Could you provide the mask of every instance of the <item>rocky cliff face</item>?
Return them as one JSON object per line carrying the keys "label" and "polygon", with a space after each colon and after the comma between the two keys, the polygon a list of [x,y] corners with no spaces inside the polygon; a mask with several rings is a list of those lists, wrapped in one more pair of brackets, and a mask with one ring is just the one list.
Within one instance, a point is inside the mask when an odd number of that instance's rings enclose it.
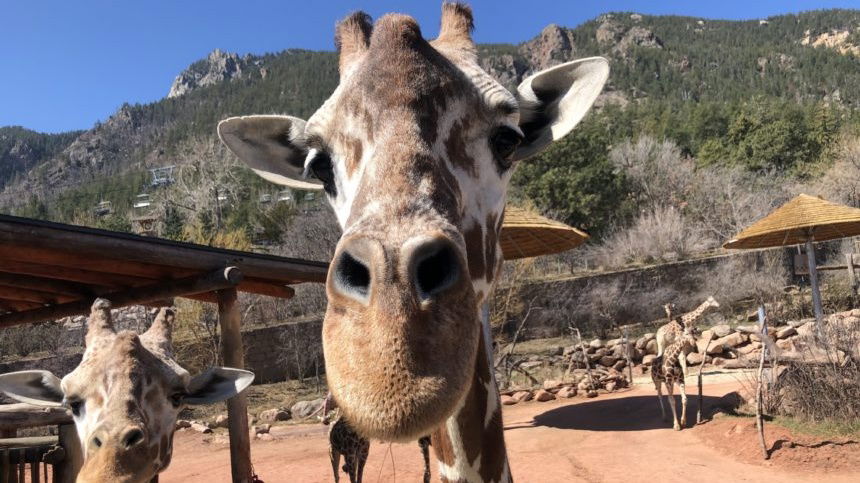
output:
{"label": "rocky cliff face", "polygon": [[240,58],[236,53],[226,53],[216,48],[206,59],[196,62],[176,77],[167,96],[169,98],[181,96],[194,89],[237,78],[241,78],[247,67],[247,59]]}

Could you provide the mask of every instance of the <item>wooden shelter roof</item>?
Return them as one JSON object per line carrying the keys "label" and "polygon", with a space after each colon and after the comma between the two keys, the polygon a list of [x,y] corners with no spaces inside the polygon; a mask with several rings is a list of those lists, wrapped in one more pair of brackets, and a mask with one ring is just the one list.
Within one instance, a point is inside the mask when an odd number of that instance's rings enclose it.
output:
{"label": "wooden shelter roof", "polygon": [[574,248],[585,242],[590,237],[586,233],[563,223],[530,212],[524,209],[508,205],[505,210],[504,220],[500,235],[500,243],[503,254],[505,260],[535,257],[563,252]]}
{"label": "wooden shelter roof", "polygon": [[808,239],[817,242],[860,235],[860,209],[850,207],[827,201],[821,198],[804,194],[800,194],[742,231],[731,240],[724,244],[724,248],[733,249],[752,249],[804,244]]}
{"label": "wooden shelter roof", "polygon": [[[212,247],[4,215],[0,215],[0,327],[85,313],[95,296],[107,296],[116,306],[181,296],[207,301],[215,301],[212,290],[234,285],[239,291],[278,297],[291,297],[294,292],[288,285],[304,282],[325,282],[328,263],[295,259]],[[235,267],[229,272],[224,272],[226,267]]]}

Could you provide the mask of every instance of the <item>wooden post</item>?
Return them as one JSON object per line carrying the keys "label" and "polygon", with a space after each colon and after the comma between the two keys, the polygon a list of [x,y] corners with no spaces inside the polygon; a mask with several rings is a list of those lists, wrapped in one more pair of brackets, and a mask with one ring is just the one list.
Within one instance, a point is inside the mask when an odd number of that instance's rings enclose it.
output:
{"label": "wooden post", "polygon": [[697,420],[696,424],[701,424],[702,420],[703,392],[703,381],[702,374],[704,365],[707,357],[707,353],[714,336],[713,332],[709,330],[709,335],[706,341],[706,345],[702,355],[702,360],[699,366],[697,375],[698,393],[698,397]]}
{"label": "wooden post", "polygon": [[53,481],[57,483],[75,483],[78,474],[83,464],[84,457],[81,443],[74,424],[58,425],[58,441],[65,453],[64,459],[60,464],[54,465],[54,477]]}
{"label": "wooden post", "polygon": [[768,344],[768,334],[764,307],[760,306],[758,310],[758,317],[760,328],[760,333],[763,341],[757,381],[756,404],[756,424],[759,436],[764,459],[769,459],[769,455],[766,444],[764,434],[763,407],[763,373]]}
{"label": "wooden post", "polygon": [[[250,451],[250,439],[247,415],[247,399],[243,392],[227,401],[228,419],[228,427],[230,444],[232,479],[233,483],[247,483],[251,481],[252,473]],[[217,291],[222,344],[223,362],[225,366],[242,369],[244,365],[244,356],[240,329],[241,317],[237,291],[234,287]]]}
{"label": "wooden post", "polygon": [[806,248],[808,265],[808,269],[812,291],[813,304],[816,323],[816,331],[820,337],[821,332],[821,326],[823,322],[823,315],[821,298],[815,257],[815,253],[811,233],[806,242]]}

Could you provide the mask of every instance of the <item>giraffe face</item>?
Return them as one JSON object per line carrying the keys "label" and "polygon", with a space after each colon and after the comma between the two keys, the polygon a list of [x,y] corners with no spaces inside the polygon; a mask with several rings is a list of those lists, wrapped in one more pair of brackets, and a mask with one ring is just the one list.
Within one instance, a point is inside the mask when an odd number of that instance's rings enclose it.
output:
{"label": "giraffe face", "polygon": [[404,15],[385,15],[372,26],[366,14],[353,14],[338,25],[336,38],[340,52],[340,86],[308,122],[285,116],[253,116],[227,119],[219,124],[219,134],[228,147],[264,178],[290,187],[324,189],[343,230],[329,271],[323,339],[329,387],[351,425],[366,437],[387,440],[415,439],[431,432],[456,410],[473,379],[481,334],[480,305],[487,299],[502,264],[498,241],[508,184],[514,165],[568,132],[580,120],[599,92],[609,71],[603,58],[568,63],[530,77],[512,94],[480,69],[471,36],[472,12],[462,5],[445,4],[439,38],[425,41],[415,20]]}
{"label": "giraffe face", "polygon": [[169,331],[173,323],[173,310],[162,309],[151,329],[142,335],[127,331],[115,333],[110,323],[109,305],[100,299],[94,305],[88,329],[86,350],[78,367],[61,380],[46,371],[24,371],[0,376],[0,389],[12,398],[33,404],[67,407],[73,417],[85,458],[83,466],[77,478],[77,482],[97,482],[112,481],[130,483],[147,482],[170,464],[174,427],[180,411],[187,404],[213,402],[235,395],[251,382],[253,374],[242,371],[219,368],[192,379],[187,371],[178,365],[173,358],[169,340]]}

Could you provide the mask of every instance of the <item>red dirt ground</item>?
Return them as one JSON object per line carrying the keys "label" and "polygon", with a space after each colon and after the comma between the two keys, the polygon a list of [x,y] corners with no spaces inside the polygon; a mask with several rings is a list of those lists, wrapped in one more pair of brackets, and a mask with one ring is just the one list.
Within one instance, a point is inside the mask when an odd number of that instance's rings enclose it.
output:
{"label": "red dirt ground", "polygon": [[[772,459],[767,462],[759,460],[760,451],[756,433],[748,428],[750,420],[735,418],[721,418],[677,433],[661,420],[653,386],[643,384],[625,392],[603,395],[595,399],[575,399],[542,403],[530,402],[504,408],[505,432],[513,474],[517,482],[639,482],[652,481],[689,483],[691,476],[705,481],[804,482],[850,482],[860,482],[860,443],[822,444],[822,439],[792,436],[787,430],[769,425],[766,433],[768,444],[774,447]],[[272,428],[277,440],[252,443],[253,461],[257,472],[266,483],[285,482],[333,482],[327,451],[326,428],[318,424]],[[230,482],[229,451],[226,444],[212,441],[222,438],[186,432],[176,434],[173,463],[161,478],[161,482],[204,483]],[[417,443],[386,445],[372,444],[364,482],[420,481],[423,467]],[[738,382],[705,385],[705,408],[714,405],[721,396],[737,389]],[[695,421],[695,397],[690,397],[689,421]],[[435,478],[436,466],[434,461],[431,467]]]}

